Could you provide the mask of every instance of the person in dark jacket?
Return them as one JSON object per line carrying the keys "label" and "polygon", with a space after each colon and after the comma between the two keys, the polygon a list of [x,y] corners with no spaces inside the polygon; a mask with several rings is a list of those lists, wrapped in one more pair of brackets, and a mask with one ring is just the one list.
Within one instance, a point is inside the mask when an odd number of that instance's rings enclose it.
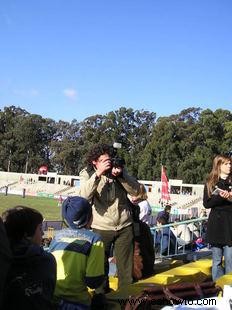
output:
{"label": "person in dark jacket", "polygon": [[155,244],[156,250],[157,248],[161,255],[171,255],[175,254],[177,247],[177,239],[170,227],[161,227],[164,225],[168,224],[166,219],[167,218],[162,216],[157,219],[157,227],[159,227],[156,232],[155,237]]}
{"label": "person in dark jacket", "polygon": [[[205,208],[211,208],[207,225],[206,240],[211,246],[213,263],[212,264],[212,278],[215,280],[226,273],[232,272],[232,199],[232,176],[231,171],[232,165],[232,161],[230,157],[222,155],[219,155],[214,158],[212,169],[207,179],[204,190],[203,204]],[[223,265],[223,255],[224,257],[224,268]]]}
{"label": "person in dark jacket", "polygon": [[160,212],[159,211],[156,217],[156,222],[157,224],[157,220],[162,217],[163,218],[165,218],[167,225],[169,222],[170,215],[171,209],[171,205],[166,205],[163,211],[162,209]]}
{"label": "person in dark jacket", "polygon": [[11,254],[9,242],[7,237],[3,223],[1,217],[0,219],[0,309],[2,309],[2,303],[3,293],[5,285],[6,278],[10,265],[12,257],[12,252]]}
{"label": "person in dark jacket", "polygon": [[43,216],[36,210],[22,206],[17,206],[4,212],[2,216],[7,235],[9,240],[13,256],[11,267],[7,276],[3,309],[6,310],[20,309],[29,310],[41,309],[45,310],[49,310],[53,308],[52,299],[56,281],[56,264],[55,259],[52,254],[45,252],[41,246],[43,233],[42,228]]}

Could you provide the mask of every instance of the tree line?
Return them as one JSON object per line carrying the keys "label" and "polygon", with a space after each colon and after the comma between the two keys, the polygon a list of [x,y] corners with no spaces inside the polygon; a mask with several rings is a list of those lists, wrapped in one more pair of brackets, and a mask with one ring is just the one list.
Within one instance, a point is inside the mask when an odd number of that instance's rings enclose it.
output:
{"label": "tree line", "polygon": [[120,157],[124,158],[128,171],[139,179],[148,180],[160,180],[161,165],[166,165],[168,178],[181,179],[187,183],[202,183],[211,168],[213,157],[217,154],[225,153],[232,150],[232,111],[220,109],[213,111],[209,109],[203,110],[199,108],[190,108],[183,110],[178,114],[157,118],[154,112],[122,107],[118,110],[110,112],[104,115],[95,115],[87,118],[80,122],[74,119],[70,122],[60,120],[57,122],[52,119],[35,114],[31,114],[20,107],[11,106],[0,109],[0,170],[4,171],[36,173],[41,165],[47,165],[50,171],[54,171],[60,174],[78,175],[85,165],[85,158],[88,151],[94,144],[120,142],[122,147],[118,152]]}

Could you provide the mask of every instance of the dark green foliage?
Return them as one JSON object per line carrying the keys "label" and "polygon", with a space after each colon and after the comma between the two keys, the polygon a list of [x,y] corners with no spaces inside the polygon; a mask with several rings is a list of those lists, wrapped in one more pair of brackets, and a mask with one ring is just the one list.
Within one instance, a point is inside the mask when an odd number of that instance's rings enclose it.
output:
{"label": "dark green foliage", "polygon": [[80,171],[85,165],[86,152],[96,143],[105,143],[112,144],[116,141],[121,142],[123,147],[118,151],[119,155],[125,159],[128,171],[139,179],[160,180],[161,165],[166,165],[168,178],[182,179],[187,183],[202,183],[211,167],[212,159],[216,154],[223,153],[232,150],[232,115],[230,111],[219,109],[214,112],[208,109],[203,111],[199,108],[188,108],[175,115],[161,117],[157,120],[154,112],[121,107],[119,110],[110,112],[105,115],[95,115],[87,118],[80,123],[74,119],[71,123],[62,121],[56,122],[50,119],[45,119],[38,115],[31,114],[20,108],[9,106],[0,111],[0,169],[5,171],[28,172],[37,172],[40,165],[44,164],[48,165],[50,171],[56,171],[63,174],[78,175]]}

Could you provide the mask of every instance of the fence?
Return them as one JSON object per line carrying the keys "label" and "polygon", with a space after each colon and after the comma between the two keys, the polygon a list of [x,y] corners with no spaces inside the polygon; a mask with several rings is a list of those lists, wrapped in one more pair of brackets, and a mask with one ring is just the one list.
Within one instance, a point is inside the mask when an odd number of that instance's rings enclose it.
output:
{"label": "fence", "polygon": [[[197,252],[202,248],[206,248],[208,251],[207,244],[204,242],[206,230],[207,216],[202,218],[187,220],[180,222],[176,222],[168,224],[151,227],[151,231],[154,237],[154,245],[156,253],[156,259],[173,258],[180,259],[187,258],[187,254],[191,260],[197,256]],[[207,255],[211,254],[209,250],[206,254]]]}
{"label": "fence", "polygon": [[58,221],[54,220],[45,220],[44,219],[42,228],[45,233],[46,238],[53,238],[55,233],[57,230],[61,230],[63,227],[63,221],[57,220]]}

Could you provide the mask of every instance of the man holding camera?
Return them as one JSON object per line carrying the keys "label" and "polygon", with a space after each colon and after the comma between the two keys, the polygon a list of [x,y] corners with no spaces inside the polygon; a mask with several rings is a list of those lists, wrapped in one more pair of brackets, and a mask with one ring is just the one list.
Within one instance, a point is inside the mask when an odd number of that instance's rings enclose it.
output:
{"label": "man holding camera", "polygon": [[127,194],[134,196],[138,195],[140,190],[140,186],[136,179],[128,175],[123,164],[123,160],[114,157],[115,153],[111,146],[104,144],[94,146],[87,156],[87,168],[80,172],[81,182],[80,195],[88,200],[92,203],[93,211],[93,221],[92,226],[93,230],[101,235],[105,248],[105,269],[106,281],[104,287],[104,293],[109,292],[109,282],[108,278],[109,268],[109,264],[108,260],[112,246],[114,246],[114,254],[116,258],[116,262],[118,275],[118,288],[132,283],[133,240],[132,221],[131,215],[128,202]]}

